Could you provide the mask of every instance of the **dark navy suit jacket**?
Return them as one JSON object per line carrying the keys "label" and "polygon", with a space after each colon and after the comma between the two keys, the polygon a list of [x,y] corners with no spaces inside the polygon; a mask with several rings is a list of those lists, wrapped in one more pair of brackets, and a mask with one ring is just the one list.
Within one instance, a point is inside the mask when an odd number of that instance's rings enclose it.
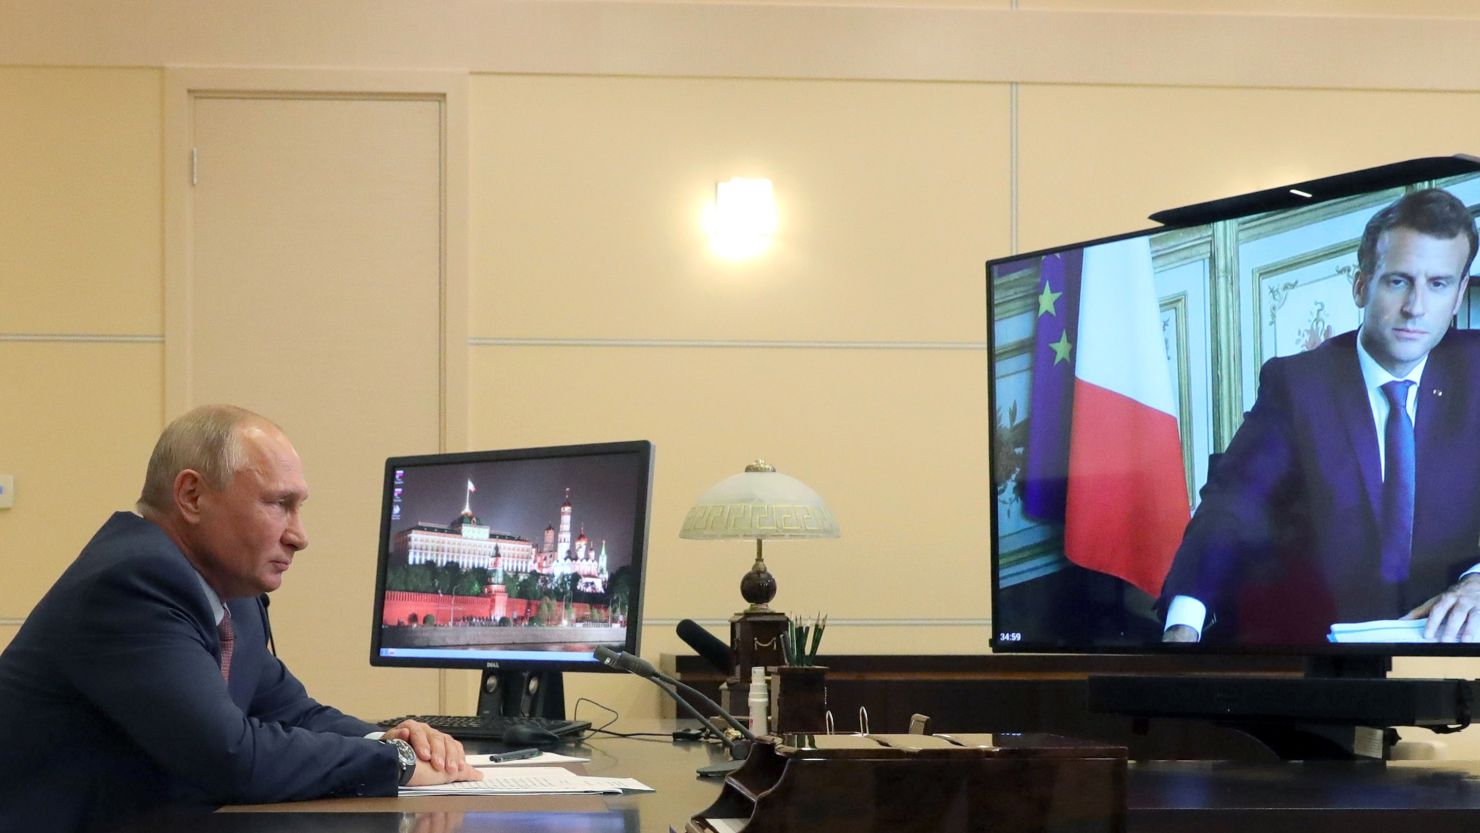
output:
{"label": "dark navy suit jacket", "polygon": [[1480,331],[1451,330],[1430,353],[1419,385],[1416,424],[1416,496],[1412,558],[1408,580],[1393,585],[1380,578],[1378,522],[1381,498],[1379,441],[1356,353],[1356,333],[1341,334],[1311,352],[1268,361],[1261,372],[1258,398],[1224,454],[1214,463],[1163,590],[1163,600],[1186,594],[1208,604],[1212,625],[1204,628],[1204,641],[1235,640],[1242,643],[1301,644],[1323,641],[1332,623],[1396,618],[1451,585],[1480,555]]}
{"label": "dark navy suit jacket", "polygon": [[0,659],[0,713],[7,723],[0,735],[0,830],[106,830],[161,806],[272,802],[337,795],[395,795],[398,769],[393,748],[362,737],[376,728],[311,700],[298,680],[264,647],[265,610],[257,597],[230,601],[236,635],[229,690],[219,670],[219,644],[213,612],[197,574],[169,537],[157,525],[127,512],[112,516],[32,612]]}

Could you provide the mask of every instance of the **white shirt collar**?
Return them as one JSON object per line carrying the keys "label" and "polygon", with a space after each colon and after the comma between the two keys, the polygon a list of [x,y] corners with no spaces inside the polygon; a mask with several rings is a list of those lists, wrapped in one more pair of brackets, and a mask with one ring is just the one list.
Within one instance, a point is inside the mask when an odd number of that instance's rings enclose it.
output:
{"label": "white shirt collar", "polygon": [[218,595],[197,571],[195,575],[205,593],[212,608],[215,623],[219,626],[223,619],[225,614],[225,608],[223,603]]}
{"label": "white shirt collar", "polygon": [[1359,330],[1357,336],[1357,355],[1364,382],[1370,394],[1381,396],[1380,387],[1389,382],[1400,379],[1415,382],[1413,390],[1416,391],[1428,358],[1428,353],[1403,377],[1394,376],[1377,362],[1368,352],[1362,344]]}

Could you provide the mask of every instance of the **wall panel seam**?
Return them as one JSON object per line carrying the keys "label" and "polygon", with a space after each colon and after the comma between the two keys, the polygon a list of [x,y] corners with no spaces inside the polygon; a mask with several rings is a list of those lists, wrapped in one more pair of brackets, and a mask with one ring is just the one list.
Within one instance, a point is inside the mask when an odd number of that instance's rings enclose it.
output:
{"label": "wall panel seam", "polygon": [[79,343],[163,343],[164,339],[163,335],[82,334],[78,333],[58,334],[16,333],[0,333],[0,342]]}
{"label": "wall panel seam", "polygon": [[986,341],[819,341],[686,339],[652,339],[524,338],[492,338],[477,337],[467,340],[470,347],[592,347],[770,349],[816,349],[843,350],[986,351]]}

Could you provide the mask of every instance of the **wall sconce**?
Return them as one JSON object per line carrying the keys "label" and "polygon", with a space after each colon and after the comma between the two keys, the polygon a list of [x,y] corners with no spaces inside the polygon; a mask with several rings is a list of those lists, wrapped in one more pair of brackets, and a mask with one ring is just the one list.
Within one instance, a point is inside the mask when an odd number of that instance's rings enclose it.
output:
{"label": "wall sconce", "polygon": [[717,183],[715,200],[711,216],[710,229],[711,248],[721,256],[738,259],[756,256],[768,248],[777,229],[777,218],[771,181],[767,179],[733,178],[727,181]]}

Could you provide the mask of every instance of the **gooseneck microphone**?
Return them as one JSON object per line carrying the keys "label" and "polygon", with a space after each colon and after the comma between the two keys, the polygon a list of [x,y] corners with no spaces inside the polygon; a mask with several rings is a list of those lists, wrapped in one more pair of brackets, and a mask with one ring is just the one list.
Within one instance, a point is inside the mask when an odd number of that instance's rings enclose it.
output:
{"label": "gooseneck microphone", "polygon": [[738,720],[701,692],[658,671],[650,662],[625,652],[616,652],[604,646],[598,646],[593,653],[596,658],[606,666],[650,680],[682,709],[707,727],[711,724],[690,702],[678,693],[677,689],[681,689],[711,709],[742,736],[743,741],[734,741],[721,732],[716,733],[729,752],[731,761],[699,768],[697,773],[704,776],[720,776],[738,769],[748,756],[756,736]]}
{"label": "gooseneck microphone", "polygon": [[684,619],[678,623],[676,631],[680,639],[716,669],[728,676],[734,672],[734,662],[730,646],[691,619]]}

